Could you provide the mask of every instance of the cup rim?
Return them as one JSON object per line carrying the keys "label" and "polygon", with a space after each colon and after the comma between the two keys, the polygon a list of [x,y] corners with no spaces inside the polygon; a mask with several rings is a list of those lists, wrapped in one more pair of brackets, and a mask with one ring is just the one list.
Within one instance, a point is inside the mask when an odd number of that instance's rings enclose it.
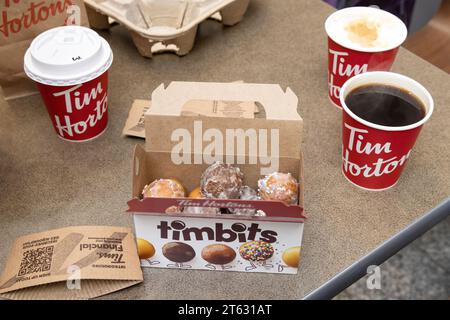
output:
{"label": "cup rim", "polygon": [[[406,40],[408,33],[407,27],[403,21],[396,16],[389,12],[379,8],[359,6],[355,6],[341,9],[336,11],[329,15],[325,22],[325,30],[329,38],[341,46],[354,51],[370,53],[383,52],[389,51],[394,49],[400,47],[402,43]],[[362,48],[355,46],[345,45],[336,40],[336,39],[332,34],[332,27],[330,22],[332,17],[345,11],[372,11],[374,10],[381,10],[385,14],[391,17],[398,22],[401,27],[402,31],[402,36],[399,41],[395,41],[392,45],[382,49],[378,48]]]}
{"label": "cup rim", "polygon": [[[347,80],[341,88],[340,93],[340,100],[343,110],[352,118],[362,124],[372,128],[384,131],[407,131],[421,126],[429,120],[434,110],[434,102],[432,96],[426,88],[414,79],[398,73],[383,71],[375,71],[371,72],[368,72],[357,75]],[[352,112],[345,103],[344,93],[346,93],[347,89],[352,83],[361,79],[362,78],[368,78],[378,76],[383,76],[383,75],[403,80],[412,84],[418,88],[425,96],[427,101],[421,101],[427,108],[426,116],[416,123],[404,126],[400,126],[396,127],[380,125],[370,122],[361,118]],[[409,90],[405,85],[397,84],[397,86]],[[382,81],[378,81],[379,83],[383,83]]]}

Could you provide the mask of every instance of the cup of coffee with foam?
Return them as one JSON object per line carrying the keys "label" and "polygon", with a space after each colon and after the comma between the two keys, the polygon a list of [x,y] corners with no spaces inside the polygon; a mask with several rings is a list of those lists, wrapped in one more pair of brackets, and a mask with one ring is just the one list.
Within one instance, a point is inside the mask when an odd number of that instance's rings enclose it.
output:
{"label": "cup of coffee with foam", "polygon": [[334,105],[341,108],[340,93],[342,85],[351,77],[367,71],[389,71],[394,61],[399,47],[407,37],[407,29],[405,25],[400,19],[388,12],[377,8],[367,7],[351,7],[334,12],[328,17],[324,25],[328,36],[328,80],[329,98]]}
{"label": "cup of coffee with foam", "polygon": [[357,186],[367,190],[374,190],[378,191],[388,189],[397,183],[404,168],[411,155],[414,144],[423,126],[431,117],[434,106],[433,100],[430,94],[421,84],[410,78],[399,74],[388,72],[367,72],[351,78],[342,86],[340,100],[343,108],[342,155],[342,172],[349,181]]}

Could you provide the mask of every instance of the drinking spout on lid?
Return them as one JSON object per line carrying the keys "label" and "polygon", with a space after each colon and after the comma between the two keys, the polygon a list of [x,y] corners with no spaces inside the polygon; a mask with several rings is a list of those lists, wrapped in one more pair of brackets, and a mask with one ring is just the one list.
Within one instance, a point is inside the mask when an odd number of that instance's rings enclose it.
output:
{"label": "drinking spout on lid", "polygon": [[65,45],[75,45],[81,43],[83,34],[78,30],[69,28],[63,28],[55,35],[55,39],[58,44]]}

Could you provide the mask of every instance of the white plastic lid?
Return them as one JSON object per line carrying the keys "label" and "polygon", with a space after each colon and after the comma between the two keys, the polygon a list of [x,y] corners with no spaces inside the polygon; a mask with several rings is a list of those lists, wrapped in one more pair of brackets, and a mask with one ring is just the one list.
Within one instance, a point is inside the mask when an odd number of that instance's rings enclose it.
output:
{"label": "white plastic lid", "polygon": [[38,35],[32,42],[24,57],[24,68],[27,75],[35,81],[40,83],[57,86],[62,86],[78,84],[94,79],[110,68],[113,58],[112,50],[106,40],[89,28],[78,26],[64,26],[51,29]]}

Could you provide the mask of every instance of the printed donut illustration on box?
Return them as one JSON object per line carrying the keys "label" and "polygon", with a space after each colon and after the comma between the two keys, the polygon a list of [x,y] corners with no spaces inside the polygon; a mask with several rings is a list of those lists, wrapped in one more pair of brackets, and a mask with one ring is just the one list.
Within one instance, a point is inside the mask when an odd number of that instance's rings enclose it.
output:
{"label": "printed donut illustration on box", "polygon": [[165,216],[152,217],[144,215],[134,215],[138,240],[138,250],[142,267],[228,271],[255,272],[295,274],[298,268],[300,249],[296,236],[304,225],[286,222],[282,223],[276,223],[276,227],[270,222],[261,221],[257,223],[253,221],[242,221],[238,222],[228,219],[213,219],[190,217],[185,218]]}
{"label": "printed donut illustration on box", "polygon": [[259,241],[252,241],[244,243],[240,248],[239,252],[242,258],[250,262],[250,266],[245,268],[246,271],[252,270],[257,268],[256,262],[261,262],[263,267],[270,267],[273,265],[267,264],[267,260],[273,256],[274,252],[274,248],[270,243],[263,241],[257,240]]}
{"label": "printed donut illustration on box", "polygon": [[170,242],[165,244],[162,248],[162,253],[166,258],[175,264],[167,264],[168,267],[191,268],[191,265],[187,264],[190,261],[196,256],[194,249],[188,244],[181,242]]}
{"label": "printed donut illustration on box", "polygon": [[151,258],[155,255],[156,251],[154,246],[148,241],[140,238],[137,238],[137,243],[138,255],[141,261],[144,260],[150,265],[151,265],[159,264],[159,261],[152,261]]}
{"label": "printed donut illustration on box", "polygon": [[227,245],[223,244],[210,244],[203,248],[202,253],[202,258],[209,263],[205,267],[215,271],[217,266],[221,267],[224,270],[233,268],[230,266],[226,266],[235,260],[236,256],[236,252],[232,248]]}

